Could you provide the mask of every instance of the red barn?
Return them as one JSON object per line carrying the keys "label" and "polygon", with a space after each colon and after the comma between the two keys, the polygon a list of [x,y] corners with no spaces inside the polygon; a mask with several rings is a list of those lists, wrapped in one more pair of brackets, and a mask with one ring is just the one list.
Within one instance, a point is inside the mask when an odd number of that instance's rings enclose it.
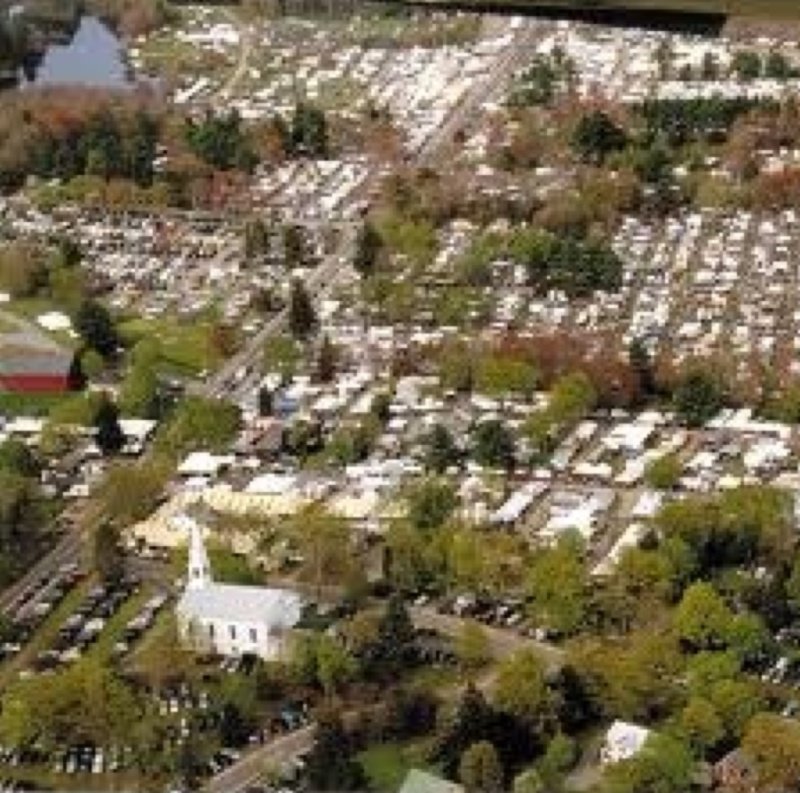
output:
{"label": "red barn", "polygon": [[0,341],[0,389],[23,393],[64,392],[73,388],[76,383],[75,355],[55,347],[38,346],[16,343],[4,344]]}

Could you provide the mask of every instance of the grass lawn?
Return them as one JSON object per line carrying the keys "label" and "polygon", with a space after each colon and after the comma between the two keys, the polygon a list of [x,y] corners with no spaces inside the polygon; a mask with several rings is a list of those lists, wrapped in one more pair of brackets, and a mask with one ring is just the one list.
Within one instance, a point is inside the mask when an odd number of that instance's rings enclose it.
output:
{"label": "grass lawn", "polygon": [[0,334],[6,334],[14,332],[17,330],[17,326],[12,322],[9,321],[2,316],[0,316]]}
{"label": "grass lawn", "polygon": [[0,390],[0,414],[12,416],[33,416],[46,417],[54,406],[68,400],[74,396],[74,392],[58,393],[25,394]]}
{"label": "grass lawn", "polygon": [[213,368],[219,361],[209,346],[209,325],[203,322],[191,323],[180,323],[171,319],[152,319],[138,318],[122,322],[119,326],[120,335],[127,344],[132,345],[145,338],[152,338],[160,344],[161,352],[161,361],[164,371],[179,374],[189,375],[196,374],[205,369]]}
{"label": "grass lawn", "polygon": [[167,607],[158,614],[152,627],[133,643],[130,651],[123,661],[124,670],[128,673],[135,673],[137,669],[138,658],[149,650],[151,646],[158,643],[168,636],[174,625],[173,619],[174,613],[172,607]]}
{"label": "grass lawn", "polygon": [[[64,331],[52,332],[40,326],[37,321],[38,317],[49,312],[70,313],[62,307],[43,297],[31,297],[33,298],[16,299],[4,304],[0,308],[32,323],[41,334],[48,336],[67,349],[77,349],[81,341]],[[9,329],[0,328],[0,332],[9,332]],[[10,321],[5,323],[11,325]],[[12,326],[11,330],[16,330]]]}
{"label": "grass lawn", "polygon": [[110,659],[115,644],[122,639],[123,632],[128,623],[137,616],[143,606],[153,593],[149,586],[144,586],[141,590],[128,599],[122,605],[109,620],[96,642],[87,650],[86,657],[96,660],[102,664],[106,664]]}
{"label": "grass lawn", "polygon": [[382,793],[397,793],[409,769],[420,768],[436,773],[437,769],[426,761],[427,742],[423,740],[405,742],[395,742],[380,744],[371,747],[358,755],[358,760],[365,772],[370,789]]}

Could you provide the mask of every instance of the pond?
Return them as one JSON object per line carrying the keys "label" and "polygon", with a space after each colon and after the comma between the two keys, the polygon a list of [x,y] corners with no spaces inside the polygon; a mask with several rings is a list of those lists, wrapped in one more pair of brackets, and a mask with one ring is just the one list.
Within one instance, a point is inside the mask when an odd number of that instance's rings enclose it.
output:
{"label": "pond", "polygon": [[72,39],[66,44],[52,43],[47,46],[41,61],[36,68],[33,80],[29,80],[22,74],[19,86],[76,85],[100,88],[123,88],[131,83],[130,71],[125,59],[124,47],[117,36],[100,19],[90,16],[84,16]]}

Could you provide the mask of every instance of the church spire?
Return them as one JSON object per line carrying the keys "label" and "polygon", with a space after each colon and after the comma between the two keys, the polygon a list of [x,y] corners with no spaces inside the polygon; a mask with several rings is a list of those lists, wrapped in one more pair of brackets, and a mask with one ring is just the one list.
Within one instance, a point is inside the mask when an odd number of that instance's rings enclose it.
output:
{"label": "church spire", "polygon": [[201,527],[197,521],[187,516],[183,515],[176,520],[179,526],[189,532],[189,546],[187,580],[187,589],[201,589],[213,582],[209,561],[203,540]]}

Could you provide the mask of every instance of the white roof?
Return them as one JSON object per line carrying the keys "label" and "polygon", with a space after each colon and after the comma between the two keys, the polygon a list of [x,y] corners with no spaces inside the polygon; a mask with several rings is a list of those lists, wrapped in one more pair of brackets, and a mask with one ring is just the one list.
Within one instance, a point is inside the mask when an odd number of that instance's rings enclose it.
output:
{"label": "white roof", "polygon": [[603,439],[603,443],[607,448],[616,450],[625,449],[636,451],[640,450],[654,431],[653,425],[643,423],[633,422],[618,425]]}
{"label": "white roof", "polygon": [[626,722],[618,720],[611,725],[606,735],[603,756],[609,762],[617,762],[631,758],[637,754],[643,747],[651,734],[650,729]]}
{"label": "white roof", "polygon": [[221,468],[232,464],[235,458],[231,455],[218,456],[207,452],[200,451],[190,453],[179,466],[178,471],[181,475],[193,476],[194,475],[209,475],[216,474]]}
{"label": "white roof", "polygon": [[489,520],[494,523],[510,523],[519,519],[535,500],[548,489],[548,484],[541,482],[529,482],[511,495],[503,505],[496,510]]}
{"label": "white roof", "polygon": [[640,496],[631,511],[631,517],[635,519],[650,518],[654,516],[660,508],[664,500],[663,494],[656,491],[647,490],[642,492]]}
{"label": "white roof", "polygon": [[232,623],[261,623],[277,629],[288,629],[296,625],[300,618],[302,602],[299,596],[288,590],[214,583],[210,583],[200,588],[185,590],[178,603],[177,610],[188,619],[226,621]]}
{"label": "white roof", "polygon": [[119,424],[124,435],[128,438],[132,438],[143,441],[150,435],[158,423],[154,420],[142,419],[129,419],[120,419]]}
{"label": "white roof", "polygon": [[44,426],[45,420],[41,418],[27,417],[16,417],[6,425],[5,430],[10,434],[37,434],[41,432]]}
{"label": "white roof", "polygon": [[41,315],[37,317],[37,323],[42,327],[50,331],[69,331],[72,327],[72,323],[70,319],[67,315],[60,312],[53,311]]}
{"label": "white roof", "polygon": [[248,493],[268,495],[281,495],[289,492],[294,489],[297,483],[297,477],[292,474],[282,474],[268,473],[255,477],[246,487],[244,492]]}

